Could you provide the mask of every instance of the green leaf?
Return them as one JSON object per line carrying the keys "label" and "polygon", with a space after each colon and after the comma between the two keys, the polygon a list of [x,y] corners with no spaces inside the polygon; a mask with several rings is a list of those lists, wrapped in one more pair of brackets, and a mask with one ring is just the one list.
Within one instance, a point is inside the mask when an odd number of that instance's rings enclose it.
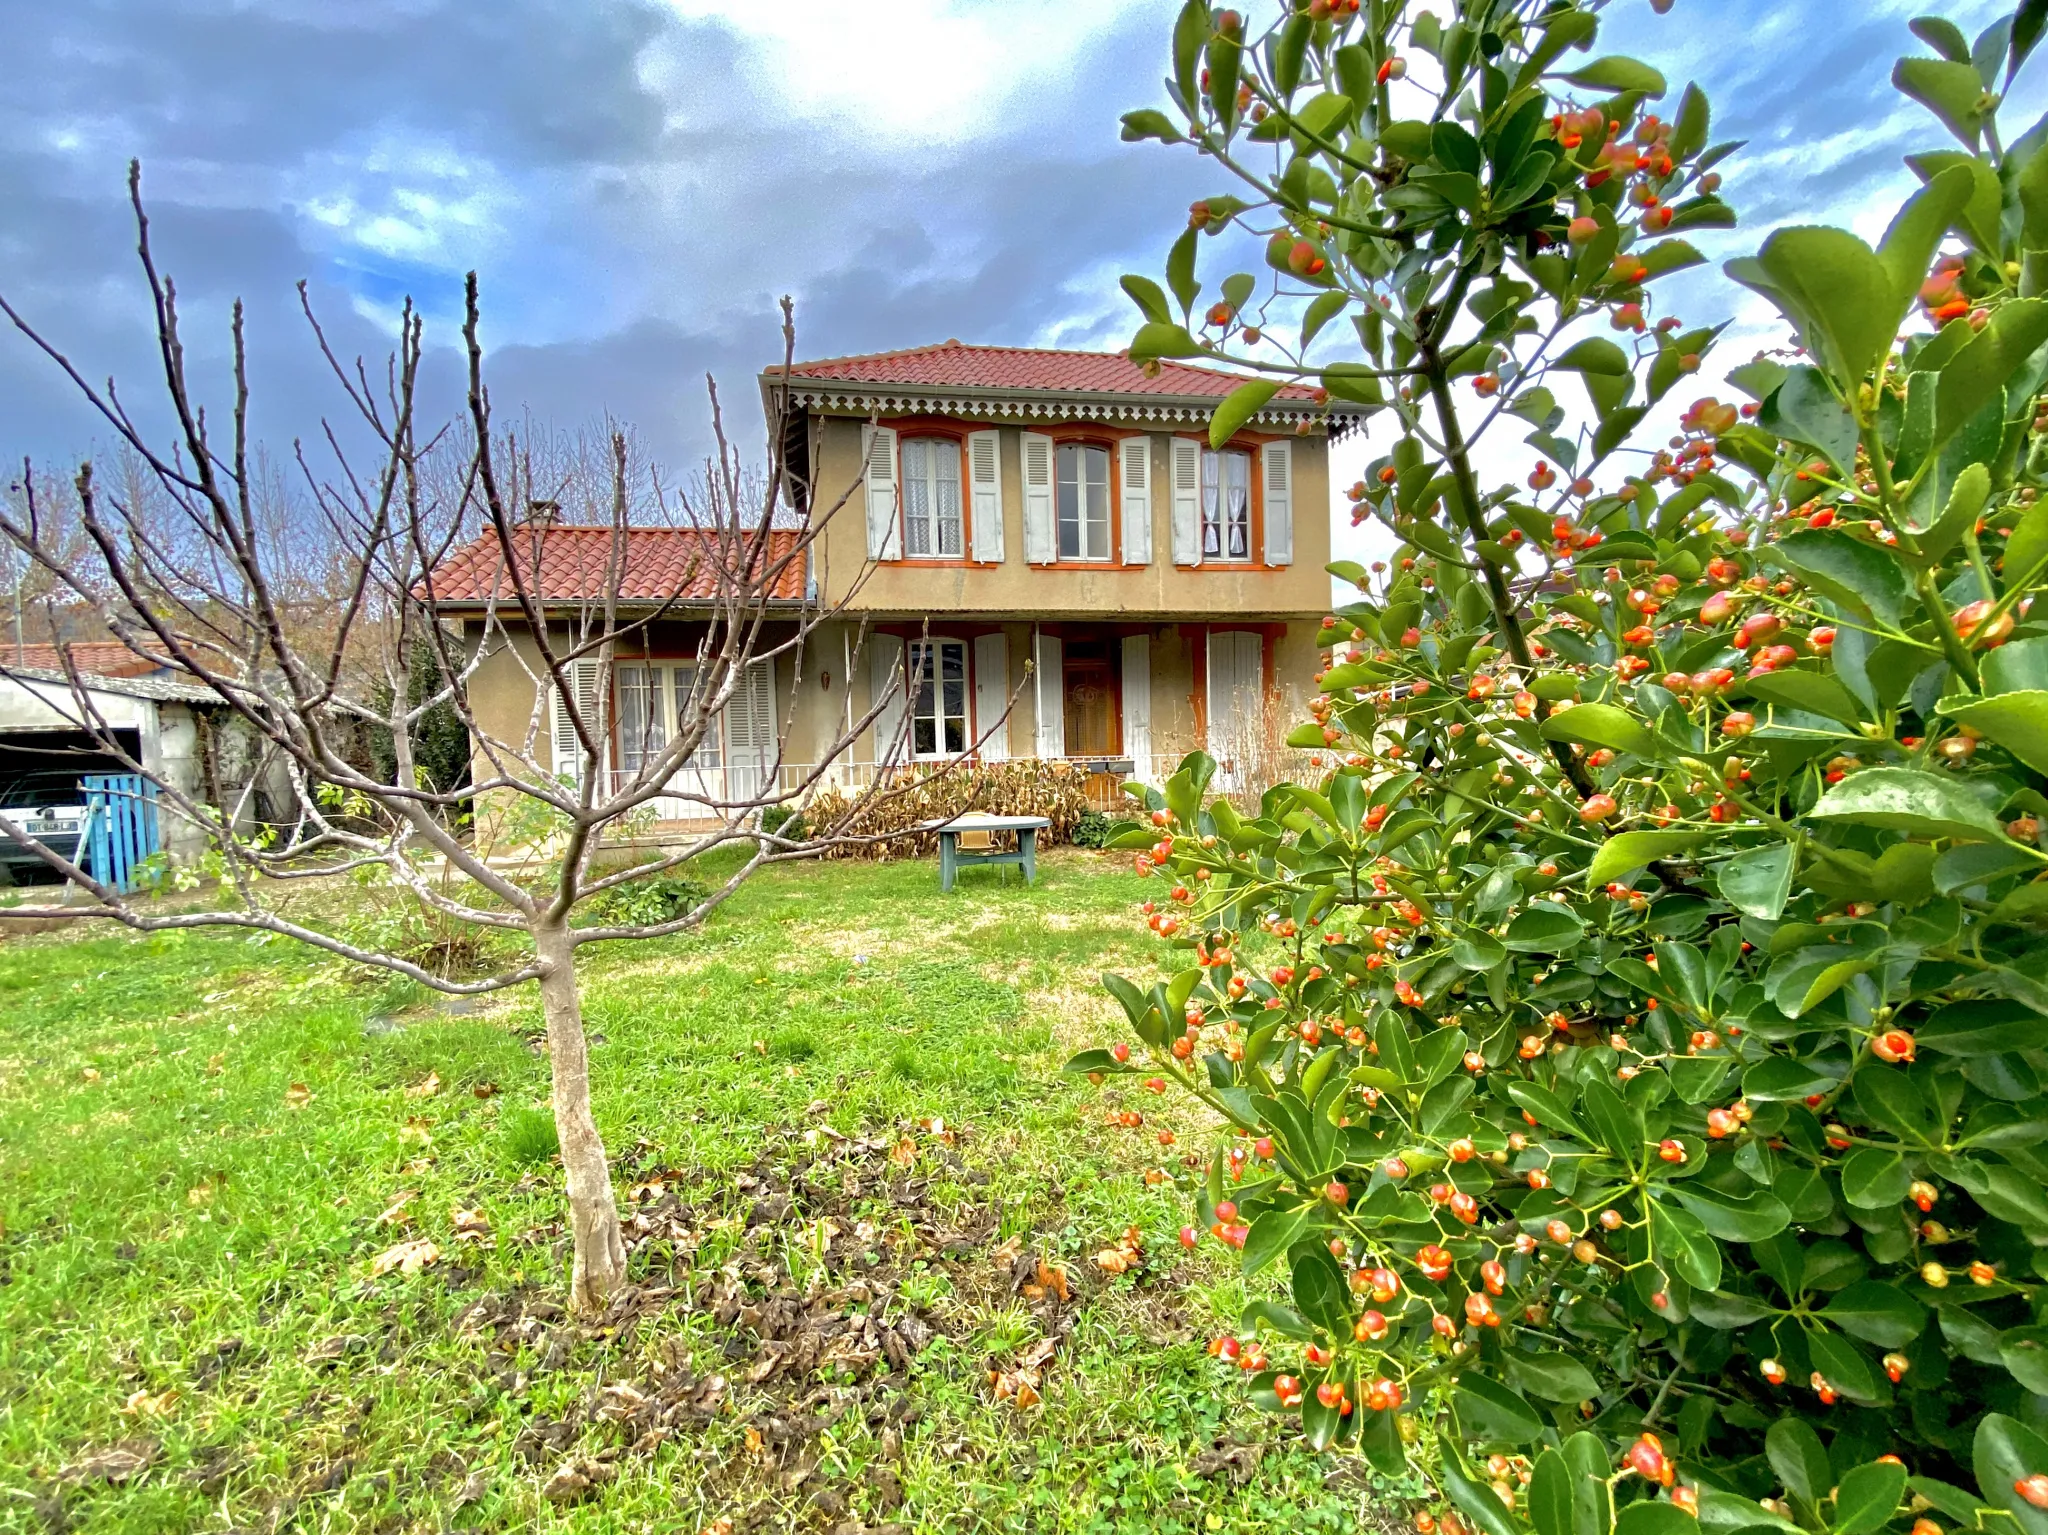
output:
{"label": "green leaf", "polygon": [[1610,882],[1623,879],[1652,862],[1682,854],[1696,844],[1702,833],[1686,831],[1630,831],[1617,834],[1602,843],[1589,866],[1586,878],[1588,890],[1598,889]]}
{"label": "green leaf", "polygon": [[1525,1354],[1511,1350],[1505,1356],[1514,1379],[1524,1392],[1547,1401],[1576,1404],[1596,1397],[1600,1391],[1590,1371],[1579,1361],[1564,1353]]}
{"label": "green leaf", "polygon": [[[1820,1313],[1827,1321],[1860,1340],[1887,1349],[1900,1349],[1912,1342],[1925,1329],[1927,1314],[1924,1308],[1898,1285],[1863,1279],[1840,1291]],[[1902,1183],[1899,1199],[1904,1198]]]}
{"label": "green leaf", "polygon": [[2048,1034],[2048,1020],[2015,1001],[2001,998],[1954,1002],[1938,1009],[1914,1028],[1917,1045],[1930,1051],[1964,1058],[1989,1056],[2016,1050],[2036,1048]]}
{"label": "green leaf", "polygon": [[2003,841],[2005,832],[1996,815],[1952,776],[1915,768],[1878,766],[1853,773],[1831,789],[1807,814],[1810,819],[1893,828],[1914,836],[1951,838],[1972,841]]}
{"label": "green leaf", "polygon": [[1536,1083],[1507,1078],[1507,1092],[1511,1101],[1531,1114],[1544,1125],[1582,1140],[1591,1139],[1564,1101],[1548,1089]]}
{"label": "green leaf", "polygon": [[1148,322],[1171,325],[1171,315],[1164,292],[1157,283],[1146,277],[1134,274],[1126,274],[1119,279],[1121,287],[1140,309]]}
{"label": "green leaf", "polygon": [[1319,1206],[1312,1203],[1298,1208],[1269,1210],[1259,1215],[1251,1224],[1241,1254],[1241,1270],[1246,1277],[1252,1276],[1283,1255],[1292,1244],[1302,1236],[1319,1214]]}
{"label": "green leaf", "polygon": [[1507,1512],[1490,1487],[1476,1479],[1467,1469],[1460,1453],[1447,1433],[1440,1440],[1439,1479],[1446,1494],[1457,1507],[1470,1517],[1484,1535],[1521,1535],[1517,1522]]}
{"label": "green leaf", "polygon": [[1833,1484],[1833,1473],[1825,1450],[1816,1432],[1806,1423],[1796,1418],[1783,1418],[1773,1424],[1766,1434],[1766,1457],[1785,1490],[1811,1504],[1817,1504]]}
{"label": "green leaf", "polygon": [[1910,306],[1927,275],[1937,248],[1971,197],[1976,181],[1970,169],[1953,165],[1936,175],[1900,209],[1877,251],[1891,278],[1894,295],[1903,308]]}
{"label": "green leaf", "polygon": [[1799,226],[1779,230],[1767,239],[1755,259],[1730,262],[1727,269],[1732,277],[1769,297],[1793,322],[1840,392],[1847,393],[1860,385],[1889,348],[1907,305],[1895,299],[1890,274],[1873,250],[1848,231],[1816,226]]}
{"label": "green leaf", "polygon": [[1875,1209],[1895,1205],[1905,1198],[1911,1180],[1899,1152],[1866,1147],[1855,1152],[1844,1162],[1841,1175],[1843,1198],[1856,1208]]}
{"label": "green leaf", "polygon": [[1896,628],[1913,600],[1912,585],[1897,556],[1888,547],[1856,538],[1840,531],[1807,529],[1788,535],[1769,547],[1770,554],[1813,585],[1823,595]]}
{"label": "green leaf", "polygon": [[1552,367],[1603,376],[1626,377],[1632,372],[1628,357],[1617,344],[1603,337],[1589,337],[1576,343],[1553,362]]}
{"label": "green leaf", "polygon": [[1898,90],[1929,108],[1957,138],[1974,151],[1978,144],[1983,117],[1979,104],[1984,94],[1982,79],[1971,63],[1914,57],[1900,59],[1895,66],[1891,81]]}
{"label": "green leaf", "polygon": [[1783,842],[1755,849],[1724,861],[1716,867],[1716,890],[1738,911],[1768,922],[1779,918],[1789,897],[1795,854],[1793,843]]}
{"label": "green leaf", "polygon": [[1545,1449],[1535,1459],[1527,1492],[1528,1517],[1537,1535],[1574,1535],[1572,1477],[1563,1456],[1556,1449]]}
{"label": "green leaf", "polygon": [[1615,1535],[1699,1535],[1700,1527],[1698,1520],[1672,1503],[1660,1500],[1646,1499],[1630,1503],[1620,1510],[1615,1525]]}
{"label": "green leaf", "polygon": [[1081,1074],[1127,1074],[1135,1072],[1138,1068],[1126,1063],[1119,1063],[1107,1049],[1092,1049],[1077,1053],[1066,1062],[1062,1069],[1064,1073]]}
{"label": "green leaf", "polygon": [[2010,1417],[1992,1412],[1979,1421],[1974,1440],[1973,1457],[1975,1474],[1985,1501],[2015,1517],[2022,1535],[2048,1535],[2048,1511],[2037,1509],[2016,1492],[2016,1484],[2032,1475],[2048,1470],[2048,1439]]}
{"label": "green leaf", "polygon": [[1180,101],[1192,112],[1200,94],[1199,76],[1203,49],[1212,29],[1209,0],[1187,0],[1176,20],[1173,37],[1173,60]]}
{"label": "green leaf", "polygon": [[1304,314],[1301,330],[1301,346],[1304,352],[1320,331],[1343,310],[1350,300],[1348,295],[1339,290],[1320,294],[1308,307]]}
{"label": "green leaf", "polygon": [[1609,1455],[1604,1441],[1592,1432],[1583,1430],[1566,1438],[1561,1450],[1572,1480],[1573,1508],[1573,1535],[1610,1535],[1614,1516]]}
{"label": "green leaf", "polygon": [[1765,702],[1825,716],[1853,726],[1861,723],[1862,713],[1854,698],[1835,677],[1827,673],[1802,670],[1787,670],[1749,678],[1746,687],[1752,696]]}
{"label": "green leaf", "polygon": [[1553,905],[1531,905],[1514,920],[1501,940],[1506,948],[1520,952],[1561,954],[1576,946],[1584,937],[1584,924],[1568,911]]}
{"label": "green leaf", "polygon": [[1992,740],[2028,766],[2039,772],[2048,772],[2048,691],[2022,690],[1981,698],[1956,697],[1936,705],[1938,712]]}
{"label": "green leaf", "polygon": [[2037,1395],[2048,1395],[2048,1328],[2023,1327],[2006,1330],[2000,1337],[1999,1344],[2001,1358],[2007,1369],[2028,1391]]}
{"label": "green leaf", "polygon": [[1313,1329],[1298,1312],[1270,1300],[1262,1299],[1251,1302],[1241,1315],[1240,1328],[1249,1331],[1262,1326],[1291,1339],[1306,1341],[1314,1336]]}
{"label": "green leaf", "polygon": [[1544,739],[1605,748],[1653,759],[1665,752],[1664,744],[1626,710],[1611,704],[1588,703],[1555,712],[1542,722],[1540,733]]}
{"label": "green leaf", "polygon": [[1785,1229],[1791,1221],[1791,1212],[1784,1202],[1767,1190],[1743,1195],[1728,1194],[1699,1181],[1672,1184],[1670,1191],[1711,1236],[1727,1241],[1751,1243],[1767,1240]]}
{"label": "green leaf", "polygon": [[1995,310],[1989,322],[1939,370],[1936,400],[1935,440],[1938,445],[1954,436],[1982,409],[2001,397],[2007,383],[2048,337],[2048,299],[2017,299]]}
{"label": "green leaf", "polygon": [[1259,379],[1245,382],[1232,389],[1217,406],[1211,418],[1209,437],[1212,448],[1221,450],[1278,392],[1282,384],[1276,380]]}
{"label": "green leaf", "polygon": [[1546,1424],[1535,1408],[1513,1389],[1474,1370],[1468,1370],[1457,1378],[1454,1400],[1460,1423],[1474,1438],[1516,1444],[1526,1443],[1540,1437]]}
{"label": "green leaf", "polygon": [[1780,1056],[1767,1058],[1749,1067],[1743,1077],[1743,1096],[1762,1101],[1792,1101],[1831,1091],[1840,1084],[1838,1080],[1815,1071],[1803,1063],[1789,1057]]}
{"label": "green leaf", "polygon": [[1852,1468],[1842,1476],[1835,1497],[1834,1514],[1830,1527],[1834,1535],[1867,1535],[1883,1526],[1893,1515],[1905,1493],[1908,1474],[1903,1464],[1877,1462]]}
{"label": "green leaf", "polygon": [[1153,321],[1141,326],[1129,346],[1128,357],[1135,362],[1162,359],[1191,357],[1201,355],[1202,349],[1182,325]]}
{"label": "green leaf", "polygon": [[1651,66],[1629,57],[1614,55],[1597,59],[1572,72],[1560,75],[1567,82],[1586,88],[1614,92],[1640,92],[1651,98],[1661,97],[1667,88],[1664,76]]}
{"label": "green leaf", "polygon": [[1163,113],[1154,109],[1140,109],[1123,114],[1121,134],[1122,141],[1131,142],[1158,139],[1167,144],[1176,144],[1183,141],[1183,137],[1172,121]]}
{"label": "green leaf", "polygon": [[1823,453],[1841,474],[1847,474],[1854,463],[1859,430],[1854,419],[1817,368],[1803,366],[1790,370],[1775,390],[1764,400],[1757,419],[1760,427],[1779,436],[1810,446]]}
{"label": "green leaf", "polygon": [[1177,238],[1169,253],[1166,264],[1167,282],[1184,315],[1189,311],[1200,291],[1201,284],[1195,276],[1196,255],[1198,231],[1191,226]]}
{"label": "green leaf", "polygon": [[1961,31],[1946,18],[1930,15],[1916,18],[1909,23],[1909,29],[1947,60],[1968,63],[1971,57],[1968,44]]}

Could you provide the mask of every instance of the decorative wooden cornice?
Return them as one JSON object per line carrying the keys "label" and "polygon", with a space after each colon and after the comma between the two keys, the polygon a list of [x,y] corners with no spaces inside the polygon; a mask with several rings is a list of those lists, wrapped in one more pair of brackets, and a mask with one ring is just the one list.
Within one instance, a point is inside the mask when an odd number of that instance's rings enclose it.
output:
{"label": "decorative wooden cornice", "polygon": [[[1166,427],[1206,424],[1219,401],[1215,399],[1101,396],[939,391],[793,377],[787,381],[772,379],[772,388],[789,388],[789,404],[809,411],[851,416],[932,414],[1021,423],[1078,419]],[[1289,402],[1262,409],[1248,425],[1292,432],[1303,422],[1325,429],[1332,440],[1340,440],[1363,426],[1363,412],[1338,402],[1331,407]]]}

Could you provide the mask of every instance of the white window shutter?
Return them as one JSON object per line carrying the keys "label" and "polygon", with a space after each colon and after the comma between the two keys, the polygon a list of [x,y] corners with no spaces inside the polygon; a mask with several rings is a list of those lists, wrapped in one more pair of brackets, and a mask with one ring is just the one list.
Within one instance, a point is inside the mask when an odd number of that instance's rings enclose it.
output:
{"label": "white window shutter", "polygon": [[870,560],[896,560],[902,557],[897,475],[897,432],[890,428],[864,425],[862,440],[867,499],[867,553]]}
{"label": "white window shutter", "polygon": [[550,681],[549,690],[554,774],[580,782],[583,769],[583,748],[577,734],[576,715],[580,713],[586,729],[601,742],[601,769],[608,754],[609,720],[599,661],[587,658],[567,662],[565,670],[574,698],[574,712],[565,706],[560,689]]}
{"label": "white window shutter", "polygon": [[999,761],[1008,759],[1008,720],[1003,717],[1011,702],[1006,636],[999,630],[977,636],[973,643],[975,730],[981,756],[986,761]]}
{"label": "white window shutter", "polygon": [[763,659],[747,664],[725,710],[726,765],[728,770],[727,797],[735,800],[753,798],[766,787],[769,772],[777,765],[777,722],[773,682],[773,659]]}
{"label": "white window shutter", "polygon": [[1265,563],[1275,566],[1290,565],[1293,559],[1293,522],[1291,444],[1283,440],[1266,443],[1262,450],[1264,489],[1264,529]]}
{"label": "white window shutter", "polygon": [[1121,443],[1122,517],[1123,560],[1126,565],[1147,565],[1152,560],[1151,436],[1125,438]]}
{"label": "white window shutter", "polygon": [[874,725],[874,762],[886,765],[899,764],[907,760],[908,705],[903,668],[903,641],[896,636],[873,634],[867,640],[870,662],[870,706],[882,705]]}
{"label": "white window shutter", "polygon": [[971,556],[980,563],[1002,563],[1004,559],[1003,507],[1001,501],[1001,469],[1000,432],[994,428],[970,433],[967,440],[971,494]]}
{"label": "white window shutter", "polygon": [[1171,527],[1174,564],[1192,567],[1201,563],[1200,519],[1201,515],[1201,444],[1193,438],[1174,437],[1171,444]]}
{"label": "white window shutter", "polygon": [[1255,631],[1210,631],[1207,647],[1208,750],[1230,773],[1235,771],[1235,758],[1254,744],[1250,737],[1259,728],[1264,682],[1263,640]]}
{"label": "white window shutter", "polygon": [[1054,445],[1051,438],[1042,434],[1022,433],[1020,439],[1023,476],[1025,555],[1027,562],[1034,564],[1053,564],[1057,557],[1054,514]]}
{"label": "white window shutter", "polygon": [[1134,762],[1134,777],[1146,782],[1153,781],[1152,768],[1150,634],[1142,633],[1124,637],[1122,651],[1123,750]]}
{"label": "white window shutter", "polygon": [[1059,638],[1041,633],[1036,637],[1035,706],[1036,722],[1035,753],[1041,760],[1065,757],[1064,713],[1063,645]]}

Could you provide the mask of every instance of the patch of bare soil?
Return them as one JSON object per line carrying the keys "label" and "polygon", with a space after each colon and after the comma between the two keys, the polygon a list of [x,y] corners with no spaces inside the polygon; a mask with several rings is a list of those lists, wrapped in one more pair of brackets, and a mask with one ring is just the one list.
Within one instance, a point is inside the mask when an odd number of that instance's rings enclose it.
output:
{"label": "patch of bare soil", "polygon": [[[670,1442],[693,1445],[718,1424],[718,1443],[740,1442],[712,1477],[732,1502],[733,1530],[815,1529],[847,1535],[872,1529],[856,1510],[887,1520],[904,1496],[896,1466],[905,1435],[923,1414],[915,1390],[916,1361],[939,1336],[962,1341],[991,1310],[1021,1302],[1036,1320],[1036,1337],[1009,1356],[984,1360],[990,1399],[1031,1405],[1078,1318],[1118,1271],[1144,1271],[1145,1255],[1129,1238],[1070,1270],[1019,1237],[997,1243],[1001,1214],[991,1202],[934,1199],[935,1188],[980,1190],[989,1180],[961,1159],[959,1130],[904,1123],[888,1134],[848,1139],[824,1127],[778,1136],[758,1164],[734,1178],[628,1163],[626,1237],[635,1284],[594,1325],[573,1325],[554,1301],[519,1292],[480,1298],[459,1319],[507,1391],[523,1390],[526,1370],[568,1366],[591,1369],[593,1382],[570,1411],[530,1423],[514,1444],[544,1478],[543,1495],[563,1506],[597,1497],[630,1466]],[[821,1467],[826,1431],[861,1423],[880,1448],[859,1483],[848,1485]],[[951,1299],[930,1305],[903,1293],[917,1263],[947,1275]],[[735,1254],[713,1267],[695,1261],[708,1236],[739,1232]]]}

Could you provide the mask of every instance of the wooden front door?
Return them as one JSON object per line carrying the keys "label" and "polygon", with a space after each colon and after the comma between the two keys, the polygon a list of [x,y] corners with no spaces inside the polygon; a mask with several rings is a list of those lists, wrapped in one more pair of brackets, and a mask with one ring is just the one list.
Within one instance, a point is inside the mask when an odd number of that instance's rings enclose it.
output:
{"label": "wooden front door", "polygon": [[1066,644],[1063,673],[1065,750],[1068,757],[1116,757],[1122,748],[1114,669],[1107,642],[1070,641]]}

